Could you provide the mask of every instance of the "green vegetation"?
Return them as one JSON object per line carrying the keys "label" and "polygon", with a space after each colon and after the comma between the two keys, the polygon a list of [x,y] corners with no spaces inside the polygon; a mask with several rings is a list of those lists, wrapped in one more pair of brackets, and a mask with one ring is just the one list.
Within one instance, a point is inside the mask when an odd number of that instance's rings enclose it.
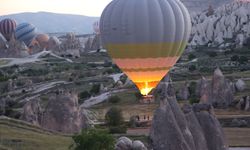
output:
{"label": "green vegetation", "polygon": [[80,93],[79,92],[78,98],[79,96],[79,103],[83,103],[84,101],[85,100],[91,97],[91,95],[88,91],[84,91]]}
{"label": "green vegetation", "polygon": [[188,60],[190,61],[196,58],[196,55],[195,55],[192,53],[188,55]]}
{"label": "green vegetation", "polygon": [[94,84],[91,89],[90,92],[91,94],[95,94],[94,95],[99,93],[100,91],[100,84]]}
{"label": "green vegetation", "polygon": [[83,130],[80,135],[76,135],[72,137],[75,143],[76,144],[71,145],[71,149],[74,148],[74,150],[112,150],[114,149],[115,141],[114,137],[106,132],[108,131],[97,129],[90,129],[86,130]]}
{"label": "green vegetation", "polygon": [[112,133],[126,133],[127,129],[125,125],[124,124],[124,119],[122,115],[122,113],[120,109],[115,107],[111,107],[106,114],[105,117],[106,122],[109,128],[109,132]]}
{"label": "green vegetation", "polygon": [[189,65],[189,69],[188,67],[189,71],[191,71],[191,72],[196,70],[196,66],[195,65],[191,65],[190,67]]}
{"label": "green vegetation", "polygon": [[213,51],[209,51],[208,50],[207,55],[212,58],[217,56],[217,53]]}
{"label": "green vegetation", "polygon": [[14,149],[23,150],[45,150],[43,149],[50,150],[67,150],[69,146],[72,142],[71,138],[63,135],[46,131],[38,127],[19,120],[3,118],[0,118],[0,149],[6,150],[11,149],[16,150]]}
{"label": "green vegetation", "polygon": [[121,110],[120,109],[115,107],[111,107],[106,114],[105,117],[106,122],[108,126],[118,126],[124,123],[124,121]]}
{"label": "green vegetation", "polygon": [[121,101],[121,98],[119,96],[115,95],[116,96],[111,96],[108,100],[108,102],[115,104]]}

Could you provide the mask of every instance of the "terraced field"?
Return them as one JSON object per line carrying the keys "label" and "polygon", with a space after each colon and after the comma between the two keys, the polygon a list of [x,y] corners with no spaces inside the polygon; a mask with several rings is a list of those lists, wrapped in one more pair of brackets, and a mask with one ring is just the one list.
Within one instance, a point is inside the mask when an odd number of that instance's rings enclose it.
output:
{"label": "terraced field", "polygon": [[62,135],[58,133],[47,131],[39,127],[26,123],[22,121],[12,119],[1,117],[0,118],[0,150],[53,150],[67,150],[68,148],[72,143],[73,142],[70,136],[64,135]]}

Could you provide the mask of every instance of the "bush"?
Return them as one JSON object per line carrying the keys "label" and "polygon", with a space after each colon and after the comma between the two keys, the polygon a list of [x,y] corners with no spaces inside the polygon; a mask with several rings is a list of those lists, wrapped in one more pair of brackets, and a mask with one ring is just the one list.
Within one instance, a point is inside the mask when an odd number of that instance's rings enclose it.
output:
{"label": "bush", "polygon": [[120,100],[121,100],[119,96],[115,95],[117,96],[112,96],[108,99],[108,103],[109,102],[114,104],[120,102]]}
{"label": "bush", "polygon": [[91,89],[90,92],[92,94],[98,94],[100,91],[100,84],[94,84]]}
{"label": "bush", "polygon": [[191,71],[191,72],[196,70],[196,66],[195,65],[191,65],[190,67],[189,65],[189,71]]}
{"label": "bush", "polygon": [[195,98],[191,98],[189,101],[190,104],[199,103],[199,99]]}
{"label": "bush", "polygon": [[217,55],[217,53],[212,51],[208,52],[207,51],[207,55],[210,57],[216,57]]}
{"label": "bush", "polygon": [[189,54],[188,56],[188,60],[190,60],[190,61],[196,58],[197,57],[193,54]]}
{"label": "bush", "polygon": [[195,82],[191,82],[188,88],[190,95],[191,98],[195,99],[196,97],[196,89],[197,83]]}
{"label": "bush", "polygon": [[119,126],[123,124],[124,122],[124,121],[121,110],[115,107],[111,107],[108,111],[105,116],[105,118],[107,125],[112,126]]}
{"label": "bush", "polygon": [[124,125],[120,126],[113,126],[109,127],[109,133],[113,134],[117,133],[118,134],[126,133],[127,131],[127,127]]}
{"label": "bush", "polygon": [[238,61],[240,64],[244,64],[248,62],[248,58],[244,56],[240,56]]}
{"label": "bush", "polygon": [[248,37],[244,42],[244,46],[248,48],[250,48],[250,37]]}
{"label": "bush", "polygon": [[234,55],[231,57],[231,61],[238,61],[239,60],[239,56],[238,55]]}
{"label": "bush", "polygon": [[72,137],[74,142],[75,143],[70,146],[70,149],[74,148],[76,150],[112,150],[114,149],[115,141],[114,137],[112,135],[108,134],[108,132],[104,130],[90,129],[88,130],[83,130],[80,135],[76,135]]}
{"label": "bush", "polygon": [[84,102],[81,100],[86,100],[86,99],[91,97],[91,95],[88,91],[84,91],[80,93],[79,94],[78,96],[80,100],[79,102],[81,103],[81,101]]}

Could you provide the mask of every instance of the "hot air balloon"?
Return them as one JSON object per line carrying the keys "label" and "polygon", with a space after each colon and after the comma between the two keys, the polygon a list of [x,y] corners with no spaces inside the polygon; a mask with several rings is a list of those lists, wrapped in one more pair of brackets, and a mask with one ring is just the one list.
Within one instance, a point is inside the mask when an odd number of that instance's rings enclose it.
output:
{"label": "hot air balloon", "polygon": [[35,38],[38,43],[39,43],[40,48],[42,48],[43,49],[48,47],[48,42],[50,37],[46,34],[38,34]]}
{"label": "hot air balloon", "polygon": [[0,23],[0,31],[2,34],[6,39],[7,40],[9,41],[13,35],[16,28],[16,21],[12,19],[7,18],[7,19],[2,20]]}
{"label": "hot air balloon", "polygon": [[100,34],[99,21],[97,21],[93,23],[93,29],[95,33],[96,34]]}
{"label": "hot air balloon", "polygon": [[2,48],[6,48],[7,45],[6,44],[7,41],[4,36],[0,33],[0,51]]}
{"label": "hot air balloon", "polygon": [[156,87],[162,78],[168,73],[170,69],[177,61],[183,52],[188,41],[191,30],[191,25],[190,16],[184,5],[178,0],[113,0],[104,10],[102,13],[100,23],[101,38],[104,46],[113,60],[120,68],[137,86],[143,95],[147,95],[152,89]]}
{"label": "hot air balloon", "polygon": [[29,23],[21,23],[23,24],[19,24],[16,29],[15,31],[15,35],[16,39],[23,42],[28,46],[29,46],[33,39],[36,35],[36,30],[37,30],[35,26]]}

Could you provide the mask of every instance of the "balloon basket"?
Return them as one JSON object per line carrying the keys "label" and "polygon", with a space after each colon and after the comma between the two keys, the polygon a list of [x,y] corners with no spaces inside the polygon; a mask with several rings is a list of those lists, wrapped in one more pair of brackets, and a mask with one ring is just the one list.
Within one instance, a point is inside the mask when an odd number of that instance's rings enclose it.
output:
{"label": "balloon basket", "polygon": [[146,104],[154,103],[155,101],[154,96],[152,95],[144,95],[143,97],[142,95],[141,101],[140,99],[141,103]]}

